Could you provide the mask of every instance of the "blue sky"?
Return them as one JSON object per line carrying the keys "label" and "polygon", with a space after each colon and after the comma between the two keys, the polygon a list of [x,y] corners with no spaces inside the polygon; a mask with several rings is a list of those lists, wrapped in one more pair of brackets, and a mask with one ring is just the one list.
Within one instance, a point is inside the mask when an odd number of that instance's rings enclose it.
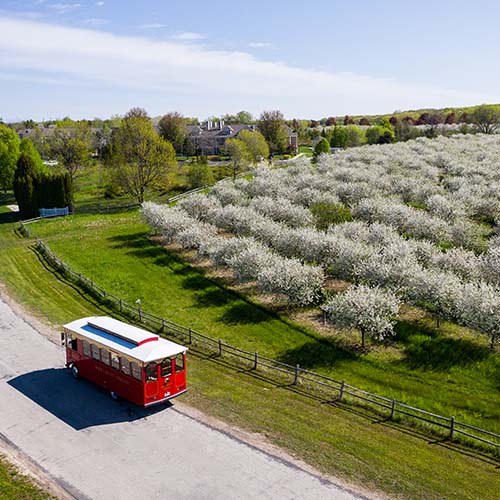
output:
{"label": "blue sky", "polygon": [[69,116],[76,118],[106,117],[116,113],[123,114],[132,106],[144,106],[152,116],[176,110],[188,116],[207,117],[246,109],[256,115],[266,109],[281,109],[287,117],[318,118],[331,115],[387,113],[396,110],[500,102],[500,2],[451,0],[418,1],[318,0],[314,2],[271,0],[238,1],[106,0],[0,0],[0,116],[7,120],[33,118],[37,120]]}

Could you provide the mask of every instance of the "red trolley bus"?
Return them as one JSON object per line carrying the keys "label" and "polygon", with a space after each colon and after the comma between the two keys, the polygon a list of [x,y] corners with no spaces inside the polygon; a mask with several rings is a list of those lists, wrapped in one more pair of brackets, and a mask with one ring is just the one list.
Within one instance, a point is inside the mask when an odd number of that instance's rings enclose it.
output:
{"label": "red trolley bus", "polygon": [[89,317],[76,320],[63,326],[62,341],[66,348],[66,364],[74,378],[85,378],[109,390],[114,399],[120,397],[140,406],[146,407],[163,402],[186,392],[186,347],[164,339],[150,332],[109,317]]}

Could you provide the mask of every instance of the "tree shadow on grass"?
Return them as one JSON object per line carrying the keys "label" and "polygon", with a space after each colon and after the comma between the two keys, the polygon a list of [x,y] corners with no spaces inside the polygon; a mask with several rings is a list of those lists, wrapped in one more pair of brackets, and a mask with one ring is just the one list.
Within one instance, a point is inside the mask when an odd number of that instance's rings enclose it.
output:
{"label": "tree shadow on grass", "polygon": [[234,296],[229,292],[221,288],[216,287],[211,283],[212,286],[201,291],[195,294],[195,303],[197,307],[202,307],[206,308],[215,307],[221,307],[229,304],[240,299]]}
{"label": "tree shadow on grass", "polygon": [[287,324],[291,329],[316,341],[317,335],[309,329],[300,324],[296,324],[282,317],[276,312],[254,303],[243,294],[226,288],[215,281],[207,277],[203,271],[186,262],[180,257],[150,239],[150,233],[146,231],[139,231],[135,233],[108,237],[115,247],[129,249],[128,253],[137,257],[153,260],[154,264],[161,267],[167,267],[176,275],[183,276],[182,287],[187,290],[199,291],[194,298],[197,307],[227,306],[227,310],[223,314],[219,321],[228,324],[244,324],[261,323],[267,320],[277,320]]}
{"label": "tree shadow on grass", "polygon": [[228,325],[252,324],[256,324],[268,321],[273,319],[271,315],[259,307],[248,303],[237,303],[231,307],[224,313],[220,319],[220,321]]}
{"label": "tree shadow on grass", "polygon": [[410,321],[412,320],[399,320],[394,328],[395,334],[393,341],[404,344],[411,343],[413,338],[417,335],[423,335],[430,338],[434,338],[440,335],[438,330],[418,320]]}
{"label": "tree shadow on grass", "polygon": [[220,307],[242,300],[242,297],[231,291],[227,290],[205,276],[204,272],[199,270],[187,263],[183,261],[177,256],[149,239],[149,233],[145,231],[141,231],[131,234],[114,236],[109,238],[117,248],[129,248],[128,253],[140,258],[144,258],[153,260],[155,265],[163,267],[168,267],[174,274],[183,276],[181,288],[196,292],[194,298],[196,306],[205,308],[214,307]]}
{"label": "tree shadow on grass", "polygon": [[455,339],[443,337],[429,338],[420,338],[404,348],[404,358],[403,363],[413,369],[436,370],[448,370],[455,366],[466,366],[476,362],[485,360],[491,355],[490,351],[486,347],[479,346],[468,340],[464,339]]}
{"label": "tree shadow on grass", "polygon": [[298,347],[287,351],[278,358],[279,361],[291,365],[295,365],[299,364],[301,368],[313,370],[319,367],[334,367],[336,363],[344,361],[354,361],[360,357],[357,353],[343,346],[334,339],[327,339],[319,339],[315,341],[309,341]]}
{"label": "tree shadow on grass", "polygon": [[479,345],[468,339],[445,337],[437,329],[418,321],[399,321],[395,329],[396,333],[395,340],[403,344],[404,358],[396,363],[402,363],[412,369],[445,371],[455,366],[464,366],[487,359],[491,353],[485,346]]}
{"label": "tree shadow on grass", "polygon": [[143,231],[138,231],[134,233],[123,234],[109,237],[108,240],[114,243],[115,248],[141,248],[150,246],[154,246],[148,238],[149,232],[145,230]]}
{"label": "tree shadow on grass", "polygon": [[187,277],[183,280],[182,285],[183,288],[189,290],[204,290],[213,287],[215,284],[208,279],[202,274],[191,269],[192,273],[185,273]]}
{"label": "tree shadow on grass", "polygon": [[130,234],[120,235],[109,237],[108,240],[112,242],[114,248],[123,248],[128,249],[127,254],[142,258],[149,259],[153,261],[155,265],[162,267],[166,267],[172,270],[176,274],[183,275],[187,275],[198,272],[193,267],[187,264],[174,254],[165,249],[160,245],[155,243],[150,240],[150,235],[148,231],[140,231]]}
{"label": "tree shadow on grass", "polygon": [[11,223],[21,220],[20,215],[16,212],[2,212],[4,213],[0,213],[0,224]]}

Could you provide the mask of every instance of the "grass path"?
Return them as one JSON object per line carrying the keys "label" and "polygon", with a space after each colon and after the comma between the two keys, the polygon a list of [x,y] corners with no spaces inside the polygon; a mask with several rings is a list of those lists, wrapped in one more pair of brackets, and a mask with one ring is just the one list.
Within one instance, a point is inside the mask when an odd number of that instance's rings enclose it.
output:
{"label": "grass path", "polygon": [[[190,351],[190,390],[184,400],[210,414],[248,430],[261,433],[274,443],[289,450],[322,470],[370,488],[382,490],[393,496],[416,499],[449,498],[497,498],[500,485],[497,461],[472,451],[464,451],[451,443],[431,440],[426,436],[377,419],[360,409],[325,405],[226,364],[220,359],[206,359]],[[163,314],[174,320],[243,347],[258,350],[264,354],[282,356],[324,352],[315,368],[327,371],[338,370],[359,381],[360,385],[382,387],[386,380],[392,384],[386,390],[422,390],[435,379],[446,380],[449,372],[420,370],[398,368],[398,360],[386,360],[377,352],[372,356],[353,356],[330,342],[322,343],[314,332],[282,320],[215,285],[198,271],[149,242],[146,228],[135,215],[120,215],[102,217],[88,216],[39,223],[33,229],[46,240],[50,247],[76,269],[91,277],[105,288],[131,302],[141,297],[145,309]],[[14,298],[38,313],[40,317],[58,325],[76,317],[103,313],[93,300],[43,266],[27,240],[16,238],[9,223],[0,226],[0,278]],[[453,391],[453,399],[445,398],[447,406],[460,398],[466,389]],[[391,363],[402,372],[400,377],[383,373],[391,368]],[[469,367],[477,384],[482,377],[481,369]],[[476,362],[493,370],[489,356]],[[487,407],[494,414],[496,406]],[[415,383],[410,375],[415,370]]]}

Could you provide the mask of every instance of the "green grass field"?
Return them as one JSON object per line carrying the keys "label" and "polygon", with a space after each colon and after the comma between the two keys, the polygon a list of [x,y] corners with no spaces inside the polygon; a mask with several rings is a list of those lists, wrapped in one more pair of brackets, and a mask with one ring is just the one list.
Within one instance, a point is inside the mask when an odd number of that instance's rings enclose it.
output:
{"label": "green grass field", "polygon": [[299,146],[298,152],[304,154],[308,157],[312,157],[313,155],[313,149],[312,147],[301,145],[303,146]]}
{"label": "green grass field", "polygon": [[54,497],[40,488],[29,478],[20,473],[17,468],[12,465],[0,454],[0,500],[43,500],[56,499]]}
{"label": "green grass field", "polygon": [[203,273],[149,240],[148,229],[134,212],[103,216],[83,216],[42,222],[33,227],[35,234],[43,239],[54,251],[77,271],[86,275],[108,291],[131,303],[140,298],[144,309],[244,349],[329,375],[338,380],[344,379],[352,385],[446,416],[454,416],[459,420],[500,432],[500,398],[496,397],[500,384],[500,357],[488,349],[488,339],[448,323],[437,329],[432,319],[422,314],[413,319],[407,319],[398,325],[396,341],[391,346],[372,348],[367,354],[350,347],[344,337],[332,335],[326,338],[309,328],[286,320],[211,281]]}
{"label": "green grass field", "polygon": [[[135,212],[101,216],[85,215],[36,223],[32,228],[66,262],[111,292],[132,303],[139,297],[145,309],[240,347],[342,378],[365,389],[388,395],[446,415],[452,414],[489,428],[498,429],[500,415],[498,392],[500,367],[497,356],[487,349],[487,341],[453,325],[436,330],[431,319],[424,317],[401,324],[396,345],[360,354],[335,338],[325,339],[309,328],[284,320],[208,279],[203,273],[149,241],[147,228]],[[191,350],[190,363],[190,393],[184,400],[210,414],[264,436],[324,471],[365,486],[406,498],[497,498],[500,485],[495,459],[413,430],[386,421],[359,407],[327,405],[294,392],[290,387],[278,386],[218,359],[205,359]],[[55,325],[89,314],[107,314],[106,310],[72,284],[62,280],[40,260],[31,247],[33,242],[16,236],[11,223],[0,225],[0,278],[15,298]]]}

